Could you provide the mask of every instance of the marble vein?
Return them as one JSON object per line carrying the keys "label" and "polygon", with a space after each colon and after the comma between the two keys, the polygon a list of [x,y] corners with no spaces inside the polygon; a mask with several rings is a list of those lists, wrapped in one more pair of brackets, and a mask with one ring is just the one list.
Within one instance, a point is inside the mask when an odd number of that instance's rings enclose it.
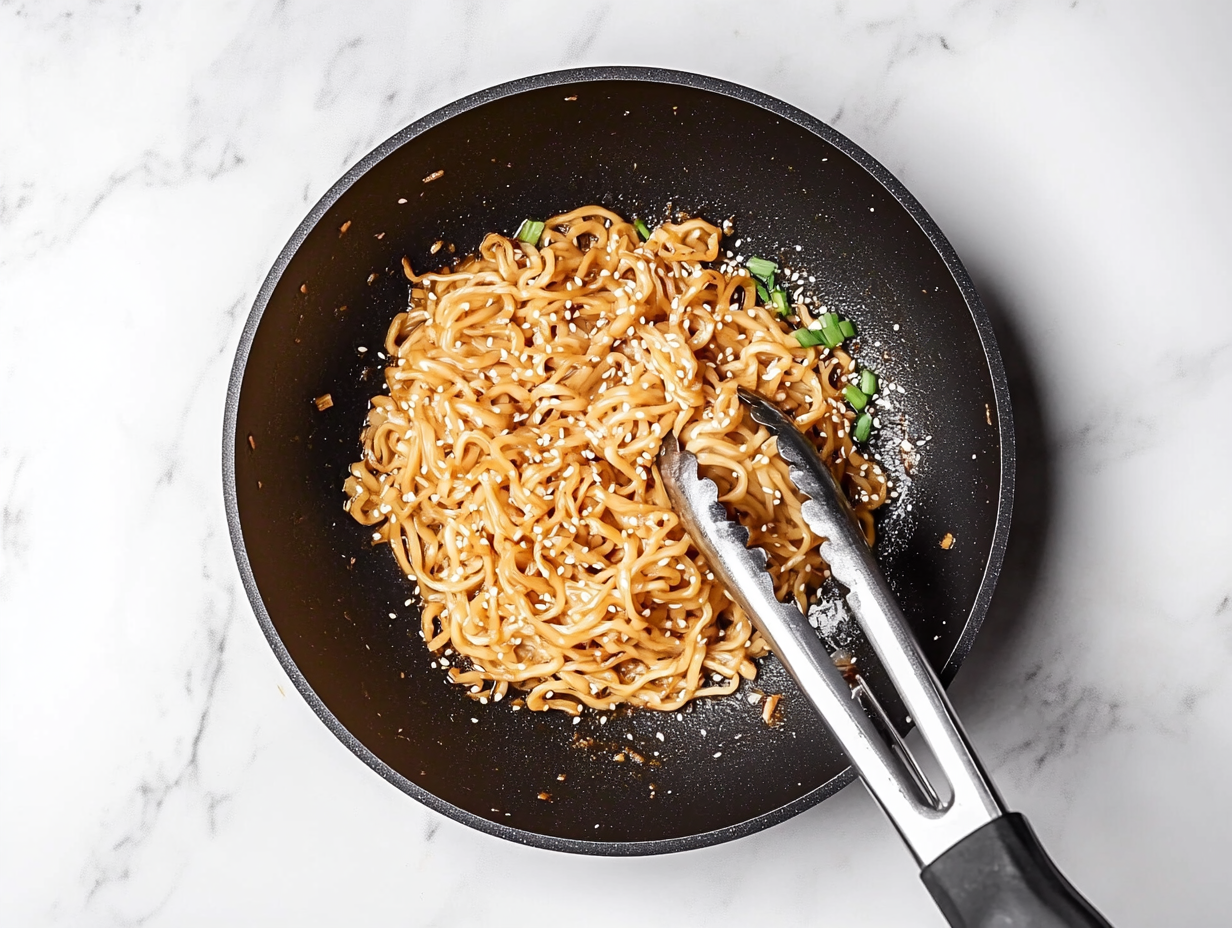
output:
{"label": "marble vein", "polygon": [[[25,463],[25,457],[18,457],[12,467],[0,514],[0,600],[4,599],[8,581],[18,568],[26,553],[28,542],[26,535],[27,516],[18,493],[20,479]],[[0,452],[0,461],[5,461],[8,455]]]}
{"label": "marble vein", "polygon": [[[185,670],[183,687],[193,724],[184,738],[178,739],[171,757],[150,757],[150,768],[138,782],[131,796],[122,802],[113,821],[103,825],[104,838],[93,851],[82,876],[88,887],[81,905],[84,915],[99,907],[123,924],[141,925],[155,917],[175,889],[174,880],[164,887],[164,895],[144,912],[133,912],[123,899],[123,884],[132,877],[135,863],[147,848],[169,801],[185,792],[191,794],[187,802],[203,804],[208,835],[216,832],[218,809],[231,798],[227,792],[214,790],[202,783],[201,756],[204,740],[209,731],[218,685],[226,666],[228,639],[238,611],[234,584],[227,583],[219,591],[219,599],[209,598],[196,615],[203,639],[194,663]],[[202,580],[209,585],[217,583],[208,566],[202,566]],[[199,549],[203,564],[208,564],[210,537]]]}

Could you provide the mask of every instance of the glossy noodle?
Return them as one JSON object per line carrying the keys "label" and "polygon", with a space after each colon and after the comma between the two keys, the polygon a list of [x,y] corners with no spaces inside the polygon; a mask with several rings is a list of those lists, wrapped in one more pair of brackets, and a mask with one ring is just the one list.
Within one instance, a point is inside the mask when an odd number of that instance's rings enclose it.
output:
{"label": "glossy noodle", "polygon": [[[737,398],[737,386],[755,389],[792,413],[839,478],[872,540],[872,511],[886,500],[886,476],[850,439],[853,414],[840,392],[857,367],[843,349],[802,348],[773,309],[759,305],[753,280],[741,266],[720,260],[720,229],[699,219],[663,224],[643,243],[633,225],[612,212],[591,205],[547,220],[537,245],[490,233],[477,252],[449,269],[418,275],[403,261],[411,285],[409,308],[395,318],[387,333],[386,393],[373,397],[362,437],[363,453],[346,482],[348,512],[373,530],[372,542],[387,544],[422,601],[422,636],[455,682],[481,701],[519,697],[530,710],[612,709],[624,705],[673,711],[696,697],[730,693],[758,672],[754,660],[769,648],[714,578],[670,507],[655,465],[662,438],[673,431],[720,488],[721,499],[751,531],[751,544],[765,548],[778,594],[805,607],[827,574],[815,537],[799,518],[800,501],[765,429],[752,421]],[[808,307],[798,304],[799,325],[809,324]]]}

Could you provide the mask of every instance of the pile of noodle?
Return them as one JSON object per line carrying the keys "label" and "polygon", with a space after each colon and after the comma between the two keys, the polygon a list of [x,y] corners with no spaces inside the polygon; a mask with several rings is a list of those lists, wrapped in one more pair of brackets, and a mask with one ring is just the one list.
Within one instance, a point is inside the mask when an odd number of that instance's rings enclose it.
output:
{"label": "pile of noodle", "polygon": [[[347,510],[391,550],[422,600],[422,636],[455,681],[476,698],[501,700],[514,687],[530,710],[613,709],[622,704],[671,711],[700,696],[732,693],[769,648],[711,573],[670,507],[655,464],[663,436],[673,431],[720,490],[722,502],[751,530],[751,544],[765,548],[780,599],[792,598],[803,608],[827,574],[816,537],[800,520],[800,500],[766,430],[752,421],[737,398],[738,385],[759,391],[793,414],[839,478],[872,540],[872,511],[886,499],[886,477],[852,444],[851,413],[840,392],[856,368],[843,349],[801,348],[773,309],[759,305],[753,279],[738,265],[718,267],[720,230],[699,219],[663,224],[643,243],[632,225],[612,212],[591,205],[550,219],[537,246],[490,233],[476,254],[441,272],[418,275],[403,261],[411,286],[409,308],[394,319],[385,342],[387,395],[374,396],[362,436],[363,454],[346,481]],[[799,305],[800,325],[809,323],[807,307]]]}

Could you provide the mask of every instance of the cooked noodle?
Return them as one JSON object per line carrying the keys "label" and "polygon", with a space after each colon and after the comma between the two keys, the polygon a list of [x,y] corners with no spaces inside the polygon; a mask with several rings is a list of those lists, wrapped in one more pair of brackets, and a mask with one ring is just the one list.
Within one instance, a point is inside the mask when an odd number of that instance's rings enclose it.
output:
{"label": "cooked noodle", "polygon": [[[774,311],[758,305],[754,282],[741,267],[718,267],[720,230],[699,219],[663,224],[642,244],[633,226],[611,211],[591,205],[550,219],[537,247],[494,233],[453,269],[419,275],[403,260],[411,286],[409,309],[395,317],[386,338],[388,395],[374,396],[362,436],[364,452],[346,482],[348,511],[390,549],[422,600],[422,636],[455,681],[479,699],[502,699],[515,687],[531,710],[613,709],[622,704],[671,711],[700,696],[730,693],[757,673],[753,660],[769,650],[716,580],[673,514],[656,469],[662,437],[673,430],[720,489],[721,499],[751,530],[751,543],[766,549],[779,598],[793,597],[803,610],[826,575],[817,538],[800,519],[800,500],[767,432],[745,413],[735,391],[742,385],[772,397],[806,429],[848,493],[871,541],[873,511],[886,497],[885,474],[852,444],[851,413],[840,391],[856,367],[843,349],[801,348]],[[807,306],[798,305],[802,325],[809,322]]]}

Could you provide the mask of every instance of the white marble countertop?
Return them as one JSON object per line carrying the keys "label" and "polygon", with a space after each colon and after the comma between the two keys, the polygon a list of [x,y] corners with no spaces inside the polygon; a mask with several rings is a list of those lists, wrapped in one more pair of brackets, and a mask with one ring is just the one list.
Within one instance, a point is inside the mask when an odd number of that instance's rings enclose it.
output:
{"label": "white marble countertop", "polygon": [[1222,2],[942,2],[571,5],[316,2],[130,3],[0,0],[0,921],[9,926],[459,924],[624,925],[630,921],[896,926],[942,924],[896,836],[858,785],[785,824],[732,844],[664,858],[595,860],[514,846],[447,820],[395,790],[339,744],[287,682],[244,598],[225,528],[219,463],[224,391],[241,327],[264,273],[308,207],[361,155],[408,122],[459,96],[525,74],[582,64],[646,64],[706,72],[776,95],[835,125],[896,172],[947,232],[994,313],[1011,363],[1021,451],[1019,502],[1006,572],[987,623],[951,694],[1011,805],[1027,813],[1061,866],[1118,927],[1225,924],[1232,843],[1232,555],[1232,178],[1232,7]]}

